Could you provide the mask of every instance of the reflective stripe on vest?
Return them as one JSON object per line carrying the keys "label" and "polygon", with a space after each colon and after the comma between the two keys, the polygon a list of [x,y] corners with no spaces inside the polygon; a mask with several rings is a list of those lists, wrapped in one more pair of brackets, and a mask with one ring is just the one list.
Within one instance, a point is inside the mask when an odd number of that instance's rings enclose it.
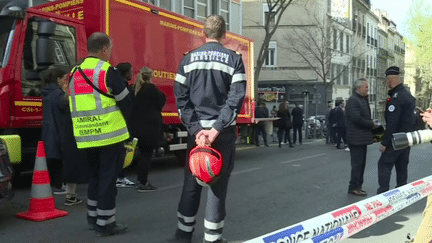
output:
{"label": "reflective stripe on vest", "polygon": [[[70,97],[69,95],[70,108],[73,124],[74,134],[78,148],[85,148],[105,146],[121,142],[130,137],[127,128],[126,123],[121,112],[117,106],[114,98],[107,97],[101,94],[87,83],[79,72],[75,70],[69,86]],[[106,85],[106,77],[110,64],[99,59],[95,58],[87,58],[80,66],[83,71],[94,86],[107,93],[110,94]]]}

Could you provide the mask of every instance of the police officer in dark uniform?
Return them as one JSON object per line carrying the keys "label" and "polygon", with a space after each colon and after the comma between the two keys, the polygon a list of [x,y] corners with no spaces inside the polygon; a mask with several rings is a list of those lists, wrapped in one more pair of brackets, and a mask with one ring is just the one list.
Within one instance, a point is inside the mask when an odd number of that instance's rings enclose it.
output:
{"label": "police officer in dark uniform", "polygon": [[396,188],[407,184],[407,174],[409,159],[410,148],[394,151],[391,140],[392,134],[400,132],[410,132],[414,130],[415,116],[414,112],[415,106],[415,99],[405,87],[403,86],[400,74],[400,69],[396,66],[391,66],[386,71],[386,81],[390,90],[388,91],[389,97],[386,107],[385,115],[386,123],[386,129],[384,138],[381,144],[380,151],[382,154],[378,162],[378,175],[379,187],[376,194],[379,194],[388,191],[390,188],[390,182],[391,172],[394,166],[396,171]]}
{"label": "police officer in dark uniform", "polygon": [[[246,90],[246,80],[245,69],[241,55],[224,47],[222,43],[225,36],[226,26],[224,19],[217,15],[212,15],[206,19],[203,31],[207,42],[202,46],[185,55],[180,64],[175,81],[174,90],[180,117],[188,132],[188,152],[195,146],[210,146],[222,153],[223,161],[222,173],[217,181],[209,186],[204,224],[205,229],[204,236],[204,242],[227,242],[222,237],[222,231],[224,226],[226,194],[229,178],[234,166],[236,131],[236,118],[241,109]],[[198,184],[186,165],[183,189],[178,209],[178,228],[175,235],[177,242],[191,242],[192,235],[196,221],[195,217],[199,207],[202,186]]]}

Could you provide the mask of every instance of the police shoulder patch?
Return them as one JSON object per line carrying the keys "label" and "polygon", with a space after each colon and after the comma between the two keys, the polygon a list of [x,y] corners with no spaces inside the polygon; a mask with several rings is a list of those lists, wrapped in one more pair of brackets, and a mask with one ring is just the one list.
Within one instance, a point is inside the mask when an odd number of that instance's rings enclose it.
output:
{"label": "police shoulder patch", "polygon": [[389,111],[392,112],[395,110],[395,106],[394,105],[390,105],[388,108]]}

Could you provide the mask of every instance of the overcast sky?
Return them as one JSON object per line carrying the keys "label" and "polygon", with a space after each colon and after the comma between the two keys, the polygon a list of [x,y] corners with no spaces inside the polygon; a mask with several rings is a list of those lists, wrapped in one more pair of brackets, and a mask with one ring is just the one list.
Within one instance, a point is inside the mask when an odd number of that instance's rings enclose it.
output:
{"label": "overcast sky", "polygon": [[409,9],[412,2],[412,0],[371,0],[372,8],[375,9],[381,9],[386,10],[389,15],[390,18],[396,23],[397,27],[397,31],[403,35],[403,36],[407,36],[408,34],[407,26],[406,25],[406,21],[408,17]]}

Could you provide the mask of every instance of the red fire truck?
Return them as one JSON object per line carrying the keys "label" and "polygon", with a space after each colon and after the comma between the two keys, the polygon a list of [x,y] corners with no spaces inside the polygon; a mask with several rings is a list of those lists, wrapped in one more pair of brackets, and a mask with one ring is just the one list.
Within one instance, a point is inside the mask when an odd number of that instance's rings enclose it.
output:
{"label": "red fire truck", "polygon": [[[114,47],[110,63],[115,65],[121,62],[131,62],[136,73],[143,65],[154,69],[154,83],[167,95],[167,102],[163,110],[163,118],[167,133],[167,142],[163,149],[182,155],[186,147],[185,140],[186,132],[178,116],[173,89],[174,81],[178,65],[184,53],[198,47],[205,42],[202,32],[203,24],[193,19],[136,0],[60,0],[28,8],[22,5],[28,1],[13,1],[0,12],[0,135],[8,135],[5,140],[10,152],[11,162],[19,172],[24,169],[32,169],[32,164],[28,165],[20,161],[33,161],[32,154],[40,137],[42,122],[42,108],[40,72],[52,66],[74,66],[79,59],[86,57],[87,37],[94,32],[105,32],[113,39]],[[241,53],[245,64],[248,78],[247,95],[236,124],[250,124],[254,116],[254,105],[253,101],[255,90],[253,82],[253,41],[237,34],[228,33],[224,44],[229,48]],[[29,154],[29,159],[22,158],[21,154],[25,156]]]}

